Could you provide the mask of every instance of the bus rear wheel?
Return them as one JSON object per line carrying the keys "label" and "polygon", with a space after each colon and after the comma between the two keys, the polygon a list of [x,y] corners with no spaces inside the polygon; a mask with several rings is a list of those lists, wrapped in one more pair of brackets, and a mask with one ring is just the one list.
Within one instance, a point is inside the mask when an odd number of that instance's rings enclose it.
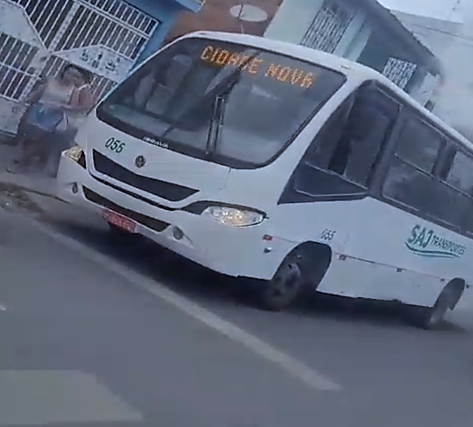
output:
{"label": "bus rear wheel", "polygon": [[264,309],[270,311],[281,311],[296,302],[304,290],[304,283],[302,274],[299,265],[293,257],[287,259],[281,264],[273,278],[269,281],[264,283],[259,292],[258,299],[259,305]]}
{"label": "bus rear wheel", "polygon": [[420,307],[416,309],[416,321],[417,325],[426,330],[433,330],[437,329],[442,325],[449,310],[453,309],[463,294],[464,287],[460,284],[452,282],[450,285],[446,286],[437,299],[433,307]]}

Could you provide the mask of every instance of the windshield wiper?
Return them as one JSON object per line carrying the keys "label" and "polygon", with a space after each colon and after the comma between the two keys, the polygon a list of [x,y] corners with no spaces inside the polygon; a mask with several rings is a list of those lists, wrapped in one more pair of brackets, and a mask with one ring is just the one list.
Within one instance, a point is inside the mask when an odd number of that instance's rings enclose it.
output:
{"label": "windshield wiper", "polygon": [[[199,98],[177,119],[175,123],[169,125],[158,138],[164,138],[178,126],[190,111],[196,108],[199,104],[208,99],[214,98],[213,109],[209,131],[209,137],[213,131],[210,128],[215,127],[215,123],[216,105],[223,101],[217,101],[218,98],[223,96],[224,100],[223,104],[225,104],[228,95],[239,80],[241,76],[241,73],[244,67],[260,55],[260,51],[254,55],[250,56],[246,61],[237,68],[229,75],[220,82],[208,93]],[[211,143],[210,137],[207,143],[207,149],[209,146],[209,140]]]}
{"label": "windshield wiper", "polygon": [[213,105],[213,112],[210,124],[209,129],[205,152],[206,156],[209,156],[213,152],[219,138],[220,133],[224,118],[224,109],[226,104],[227,98],[226,96],[218,95],[215,98]]}

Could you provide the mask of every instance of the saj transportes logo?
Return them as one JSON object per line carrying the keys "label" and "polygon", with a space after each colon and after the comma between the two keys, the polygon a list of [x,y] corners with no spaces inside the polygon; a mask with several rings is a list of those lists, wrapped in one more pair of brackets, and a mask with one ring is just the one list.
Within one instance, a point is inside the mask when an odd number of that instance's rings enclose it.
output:
{"label": "saj transportes logo", "polygon": [[418,225],[417,225],[412,228],[410,238],[406,240],[405,245],[411,252],[419,256],[435,258],[459,258],[463,256],[466,250],[465,246],[439,236],[432,230]]}

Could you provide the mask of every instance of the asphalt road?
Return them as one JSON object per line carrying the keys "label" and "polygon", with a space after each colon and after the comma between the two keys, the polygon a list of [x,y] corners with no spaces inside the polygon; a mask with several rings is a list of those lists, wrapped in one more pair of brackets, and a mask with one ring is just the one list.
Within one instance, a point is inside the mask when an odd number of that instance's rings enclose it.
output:
{"label": "asphalt road", "polygon": [[285,313],[271,314],[251,308],[240,294],[236,284],[174,257],[152,245],[141,242],[120,245],[110,239],[101,220],[64,205],[51,204],[49,222],[57,234],[53,237],[24,222],[19,216],[0,218],[6,226],[0,234],[0,334],[5,338],[0,357],[0,425],[32,425],[55,421],[62,426],[84,426],[249,427],[420,427],[470,427],[473,423],[473,362],[472,323],[467,315],[461,326],[449,323],[439,332],[426,332],[410,326],[403,321],[404,311],[384,304],[348,305],[339,299],[325,298]]}

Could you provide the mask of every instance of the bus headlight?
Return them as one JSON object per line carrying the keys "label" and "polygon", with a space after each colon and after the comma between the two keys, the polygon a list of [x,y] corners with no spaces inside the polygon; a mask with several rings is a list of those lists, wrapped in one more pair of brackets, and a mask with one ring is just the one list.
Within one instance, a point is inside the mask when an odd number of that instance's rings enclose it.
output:
{"label": "bus headlight", "polygon": [[72,160],[76,162],[79,162],[80,159],[83,154],[83,150],[80,146],[76,145],[72,147],[65,151],[65,155]]}
{"label": "bus headlight", "polygon": [[212,219],[222,224],[235,227],[246,227],[260,224],[264,219],[264,215],[261,213],[249,210],[235,208],[222,206],[210,206],[203,211],[202,215]]}

